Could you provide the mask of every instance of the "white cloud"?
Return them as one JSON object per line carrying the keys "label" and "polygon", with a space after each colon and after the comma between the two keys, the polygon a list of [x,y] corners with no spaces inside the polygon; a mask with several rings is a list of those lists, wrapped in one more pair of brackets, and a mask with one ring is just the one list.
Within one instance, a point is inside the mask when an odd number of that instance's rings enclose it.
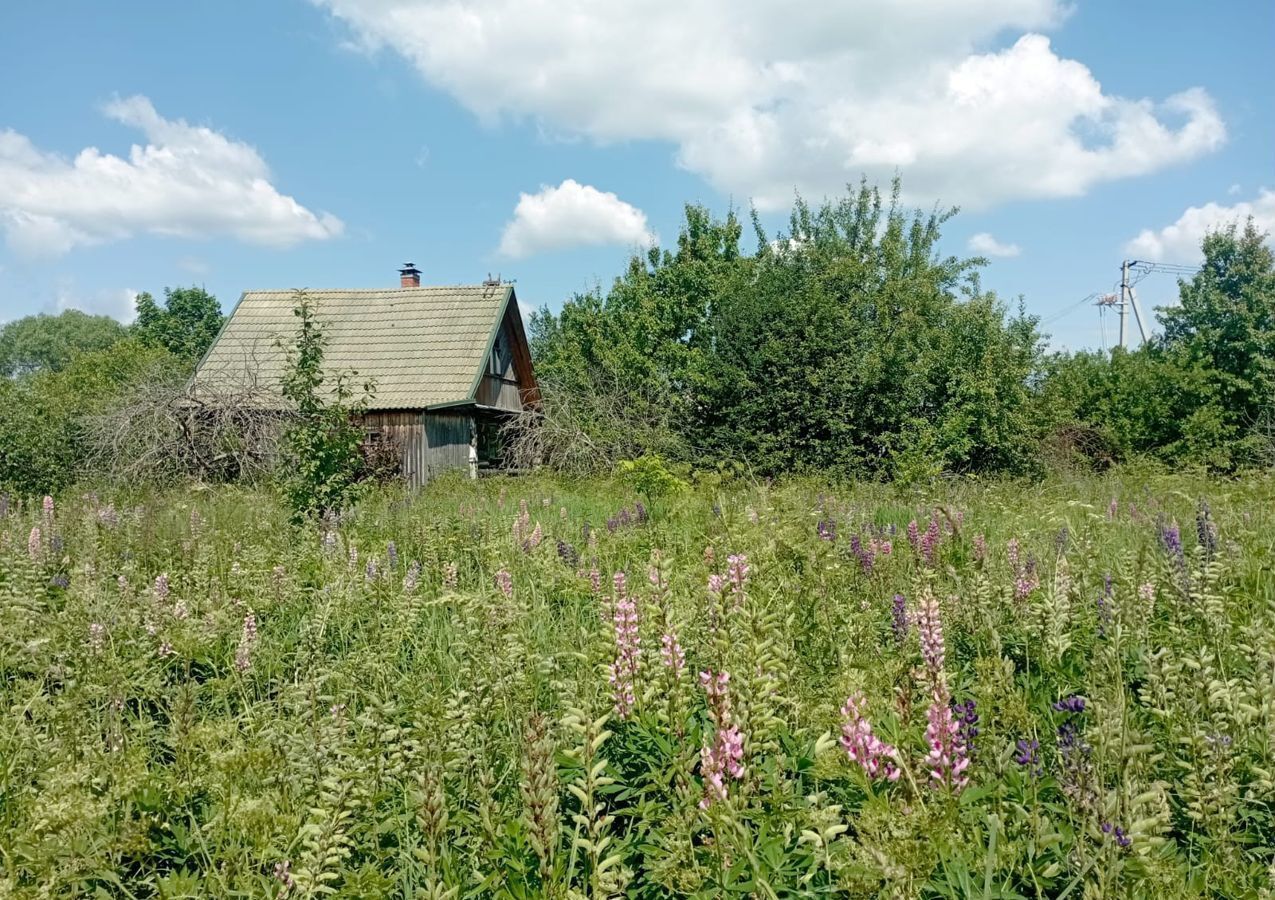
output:
{"label": "white cloud", "polygon": [[1130,257],[1162,262],[1191,264],[1202,261],[1201,244],[1204,236],[1210,231],[1237,221],[1242,225],[1251,216],[1257,229],[1268,232],[1275,232],[1275,190],[1261,189],[1257,198],[1251,201],[1241,201],[1227,207],[1212,201],[1202,206],[1187,208],[1175,222],[1158,230],[1146,229],[1126,244],[1125,251]]}
{"label": "white cloud", "polygon": [[1022,250],[1017,244],[1000,242],[992,234],[985,232],[981,232],[974,235],[969,239],[968,246],[969,250],[982,256],[1007,258],[1019,256]]}
{"label": "white cloud", "polygon": [[160,117],[147,98],[136,96],[108,103],[103,110],[107,117],[140,130],[148,143],[131,147],[127,159],[86,147],[71,160],[38,149],[27,137],[12,130],[0,130],[0,225],[13,249],[29,255],[57,255],[79,245],[105,243],[143,233],[189,237],[228,236],[252,243],[283,247],[307,239],[326,239],[342,233],[342,221],[329,214],[312,212],[271,185],[269,169],[255,149],[210,129]]}
{"label": "white cloud", "polygon": [[568,179],[556,187],[545,186],[536,194],[521,193],[512,218],[504,227],[500,247],[502,255],[517,258],[540,252],[584,245],[627,244],[648,246],[656,241],[648,226],[646,216],[641,210],[621,200],[614,194]]}
{"label": "white cloud", "polygon": [[450,94],[486,121],[529,118],[547,131],[601,140],[656,139],[674,143],[678,162],[731,194],[753,198],[763,209],[786,206],[795,188],[814,197],[837,192],[864,173],[882,180],[901,170],[910,200],[934,199],[979,206],[1022,197],[1076,196],[1103,181],[1147,173],[1212,151],[1225,140],[1225,128],[1208,94],[1189,89],[1159,103],[1107,94],[1085,64],[1058,56],[1041,32],[1060,24],[1070,5],[1064,0],[896,0],[807,4],[798,15],[776,0],[312,0],[348,25],[353,38],[367,49],[390,48],[410,61],[427,81]]}
{"label": "white cloud", "polygon": [[107,315],[126,324],[132,322],[136,315],[135,303],[138,292],[132,289],[100,290],[88,295],[77,292],[71,282],[65,280],[57,288],[54,300],[54,304],[58,313],[73,309],[94,315]]}

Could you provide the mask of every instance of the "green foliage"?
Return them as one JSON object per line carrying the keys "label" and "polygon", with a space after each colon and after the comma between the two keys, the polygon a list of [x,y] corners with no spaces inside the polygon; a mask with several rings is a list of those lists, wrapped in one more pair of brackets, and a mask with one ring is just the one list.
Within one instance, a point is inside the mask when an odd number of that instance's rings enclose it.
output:
{"label": "green foliage", "polygon": [[83,428],[88,417],[106,410],[132,387],[174,363],[166,350],[144,346],[131,339],[122,339],[101,350],[80,352],[58,371],[42,371],[17,380],[0,379],[0,485],[2,489],[30,495],[59,490],[78,479],[92,476],[93,468]]}
{"label": "green foliage", "polygon": [[1168,464],[1189,464],[1227,471],[1260,460],[1270,439],[1256,431],[1275,412],[1275,256],[1250,221],[1242,231],[1234,224],[1206,236],[1203,245],[1205,260],[1199,274],[1180,282],[1180,305],[1159,310],[1164,336],[1137,351],[1087,352],[1051,356],[1043,370],[1040,394],[1042,416],[1059,428],[1089,428],[1102,437],[1099,443],[1117,459],[1146,453]]}
{"label": "green foliage", "polygon": [[[788,235],[768,236],[755,221],[758,249],[751,257],[740,252],[741,225],[733,214],[718,222],[703,209],[689,206],[676,249],[634,258],[606,295],[577,296],[557,317],[543,310],[532,319],[533,346],[538,374],[577,405],[599,410],[598,395],[611,399],[586,425],[601,446],[613,446],[612,431],[640,441],[646,436],[627,422],[659,423],[677,438],[655,447],[650,439],[627,450],[630,457],[647,450],[698,464],[706,451],[717,459],[740,459],[767,473],[798,470],[917,477],[948,471],[1023,471],[1032,468],[1037,434],[1027,384],[1040,352],[1033,319],[1009,316],[996,297],[982,292],[972,272],[978,261],[936,256],[941,226],[952,214],[910,215],[900,207],[898,183],[888,205],[866,183],[846,199],[814,209],[798,200]],[[623,410],[625,426],[614,425],[608,409]]]}
{"label": "green foliage", "polygon": [[[236,487],[98,496],[72,490],[52,505],[9,503],[0,518],[0,890],[7,897],[765,897],[1269,897],[1275,829],[1275,582],[1271,581],[1275,481],[1117,473],[1033,484],[950,481],[935,489],[793,481],[690,488],[626,525],[602,527],[619,506],[635,502],[609,482],[522,479],[440,480],[412,497],[377,491],[318,528],[290,529],[286,498]],[[974,704],[979,717],[964,788],[934,783],[927,732],[934,691]],[[857,695],[874,735],[891,745],[899,779],[874,778],[841,747],[845,698]],[[737,730],[742,766],[713,794],[705,775],[723,723]],[[944,654],[922,650],[916,621],[941,618]],[[640,644],[632,669],[621,668],[616,628]],[[632,709],[617,714],[615,672],[632,679]],[[700,683],[703,672],[730,673],[717,700]],[[1081,712],[1054,707],[1073,694],[1085,698]],[[903,537],[909,518],[933,538]],[[900,628],[894,594],[911,624]]]}
{"label": "green foliage", "polygon": [[357,372],[325,373],[323,366],[326,338],[315,305],[303,291],[297,291],[294,312],[300,322],[293,346],[281,346],[288,358],[282,382],[282,394],[293,406],[294,417],[286,433],[283,462],[283,488],[297,519],[343,510],[355,497],[364,465],[364,431],[358,421],[375,389],[371,382],[365,383],[358,398],[351,383]]}
{"label": "green foliage", "polygon": [[662,498],[682,491],[688,486],[687,482],[670,471],[661,457],[653,454],[645,454],[637,459],[620,461],[618,472],[622,479],[637,492],[650,500]]}
{"label": "green foliage", "polygon": [[125,336],[126,328],[111,317],[90,315],[77,310],[67,310],[55,316],[44,314],[29,316],[13,321],[0,328],[0,376],[10,378],[41,372],[57,372],[67,367],[78,354],[105,350]]}
{"label": "green foliage", "polygon": [[162,308],[148,292],[140,293],[136,300],[136,318],[131,329],[139,340],[148,345],[162,347],[193,365],[200,359],[213,343],[223,324],[224,317],[217,299],[200,287],[193,286],[188,288],[164,288],[165,299]]}

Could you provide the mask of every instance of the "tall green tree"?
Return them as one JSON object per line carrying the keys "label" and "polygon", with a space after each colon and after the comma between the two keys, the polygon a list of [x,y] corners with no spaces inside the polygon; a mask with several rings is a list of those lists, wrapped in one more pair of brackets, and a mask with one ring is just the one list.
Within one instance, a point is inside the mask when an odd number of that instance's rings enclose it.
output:
{"label": "tall green tree", "polygon": [[57,372],[67,367],[78,354],[104,350],[126,336],[127,330],[122,324],[107,316],[90,315],[78,310],[67,310],[57,315],[42,314],[25,317],[6,324],[0,331],[0,376],[15,377],[41,372]]}
{"label": "tall green tree", "polygon": [[165,288],[163,305],[158,304],[150,293],[142,292],[136,299],[136,318],[132,327],[134,335],[144,343],[165,348],[174,355],[192,363],[197,362],[212,344],[225,321],[217,299],[200,287],[187,288]]}
{"label": "tall green tree", "polygon": [[1165,350],[1178,358],[1183,368],[1200,368],[1213,374],[1222,440],[1247,434],[1275,406],[1275,258],[1265,234],[1249,219],[1242,228],[1237,222],[1208,234],[1203,241],[1204,264],[1191,279],[1179,281],[1179,305],[1159,310]]}

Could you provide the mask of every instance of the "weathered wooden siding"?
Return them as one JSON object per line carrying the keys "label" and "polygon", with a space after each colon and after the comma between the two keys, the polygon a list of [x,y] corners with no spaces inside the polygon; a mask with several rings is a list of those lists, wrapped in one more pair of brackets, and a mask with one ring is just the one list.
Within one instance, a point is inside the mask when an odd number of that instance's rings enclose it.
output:
{"label": "weathered wooden siding", "polygon": [[528,385],[532,383],[530,359],[527,353],[520,319],[514,320],[520,315],[515,305],[511,304],[507,310],[489,355],[484,365],[483,375],[478,387],[476,399],[480,405],[515,411],[521,410],[528,399]]}
{"label": "weathered wooden siding", "polygon": [[363,417],[363,423],[370,435],[378,435],[382,438],[391,441],[399,448],[403,479],[414,485],[424,484],[426,469],[426,437],[420,411],[383,411],[366,413]]}
{"label": "weathered wooden siding", "polygon": [[426,453],[425,480],[454,468],[469,469],[471,440],[473,433],[473,418],[467,413],[431,412],[424,415],[424,428],[426,439]]}

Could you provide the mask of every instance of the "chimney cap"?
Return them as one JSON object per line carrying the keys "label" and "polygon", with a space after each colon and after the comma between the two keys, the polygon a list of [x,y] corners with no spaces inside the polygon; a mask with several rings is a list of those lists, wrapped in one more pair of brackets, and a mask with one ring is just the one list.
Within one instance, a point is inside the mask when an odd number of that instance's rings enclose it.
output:
{"label": "chimney cap", "polygon": [[406,262],[399,271],[400,275],[405,275],[420,274],[420,270],[411,262]]}

